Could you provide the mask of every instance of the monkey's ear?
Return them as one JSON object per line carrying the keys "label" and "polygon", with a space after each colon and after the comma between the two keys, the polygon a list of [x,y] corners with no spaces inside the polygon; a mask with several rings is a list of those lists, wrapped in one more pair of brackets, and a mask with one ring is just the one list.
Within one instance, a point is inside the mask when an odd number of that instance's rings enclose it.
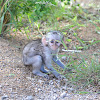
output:
{"label": "monkey's ear", "polygon": [[46,44],[48,44],[46,40],[46,37],[45,34],[42,38],[42,44],[46,46],[48,45]]}

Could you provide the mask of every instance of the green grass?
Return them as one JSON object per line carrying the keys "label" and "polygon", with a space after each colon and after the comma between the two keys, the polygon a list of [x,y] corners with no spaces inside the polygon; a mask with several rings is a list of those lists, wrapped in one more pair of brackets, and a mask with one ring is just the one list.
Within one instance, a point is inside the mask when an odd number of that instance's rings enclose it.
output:
{"label": "green grass", "polygon": [[100,54],[96,55],[92,54],[94,55],[90,55],[77,53],[75,54],[76,53],[68,55],[67,54],[63,56],[66,56],[68,60],[67,59],[68,63],[67,61],[66,66],[67,68],[71,68],[72,70],[72,72],[66,72],[66,70],[62,73],[64,73],[63,75],[70,81],[74,84],[80,86],[80,84],[83,88],[91,84],[91,85],[96,86],[98,86],[98,84],[100,80],[100,67],[99,56]]}

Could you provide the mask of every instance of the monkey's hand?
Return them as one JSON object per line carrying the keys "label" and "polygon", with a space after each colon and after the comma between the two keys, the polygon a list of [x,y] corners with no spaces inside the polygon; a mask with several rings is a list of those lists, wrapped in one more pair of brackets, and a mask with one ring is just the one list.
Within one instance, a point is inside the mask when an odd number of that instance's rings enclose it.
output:
{"label": "monkey's hand", "polygon": [[58,80],[62,80],[66,78],[60,74],[57,76]]}
{"label": "monkey's hand", "polygon": [[70,72],[68,73],[72,73],[72,68],[69,68],[65,67],[65,71]]}

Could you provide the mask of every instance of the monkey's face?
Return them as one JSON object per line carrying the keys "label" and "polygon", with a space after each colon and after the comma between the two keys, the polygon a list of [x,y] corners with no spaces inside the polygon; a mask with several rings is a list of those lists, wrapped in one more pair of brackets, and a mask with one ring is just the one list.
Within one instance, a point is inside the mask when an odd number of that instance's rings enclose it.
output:
{"label": "monkey's face", "polygon": [[56,50],[58,49],[60,45],[62,40],[63,40],[63,35],[61,35],[61,33],[57,31],[52,31],[48,33],[47,32],[46,39],[47,43],[46,43],[49,47],[50,49],[55,51]]}
{"label": "monkey's face", "polygon": [[60,41],[52,39],[52,40],[49,41],[49,45],[52,50],[57,50],[58,49],[60,45]]}

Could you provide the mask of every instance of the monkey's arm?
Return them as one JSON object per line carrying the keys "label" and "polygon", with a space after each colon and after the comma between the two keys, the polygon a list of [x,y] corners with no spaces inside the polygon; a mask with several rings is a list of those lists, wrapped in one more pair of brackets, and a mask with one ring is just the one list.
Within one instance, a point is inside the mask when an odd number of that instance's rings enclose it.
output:
{"label": "monkey's arm", "polygon": [[54,74],[56,78],[58,78],[60,80],[64,79],[63,78],[61,74],[56,71],[53,67],[54,66],[47,65],[47,67],[50,71],[50,72]]}
{"label": "monkey's arm", "polygon": [[47,61],[46,63],[45,61],[46,66],[50,71],[50,72],[54,74],[56,78],[60,79],[59,80],[63,79],[62,75],[56,71],[53,67],[51,63],[51,61]]}
{"label": "monkey's arm", "polygon": [[55,55],[52,59],[55,63],[64,69],[65,67],[65,66]]}

